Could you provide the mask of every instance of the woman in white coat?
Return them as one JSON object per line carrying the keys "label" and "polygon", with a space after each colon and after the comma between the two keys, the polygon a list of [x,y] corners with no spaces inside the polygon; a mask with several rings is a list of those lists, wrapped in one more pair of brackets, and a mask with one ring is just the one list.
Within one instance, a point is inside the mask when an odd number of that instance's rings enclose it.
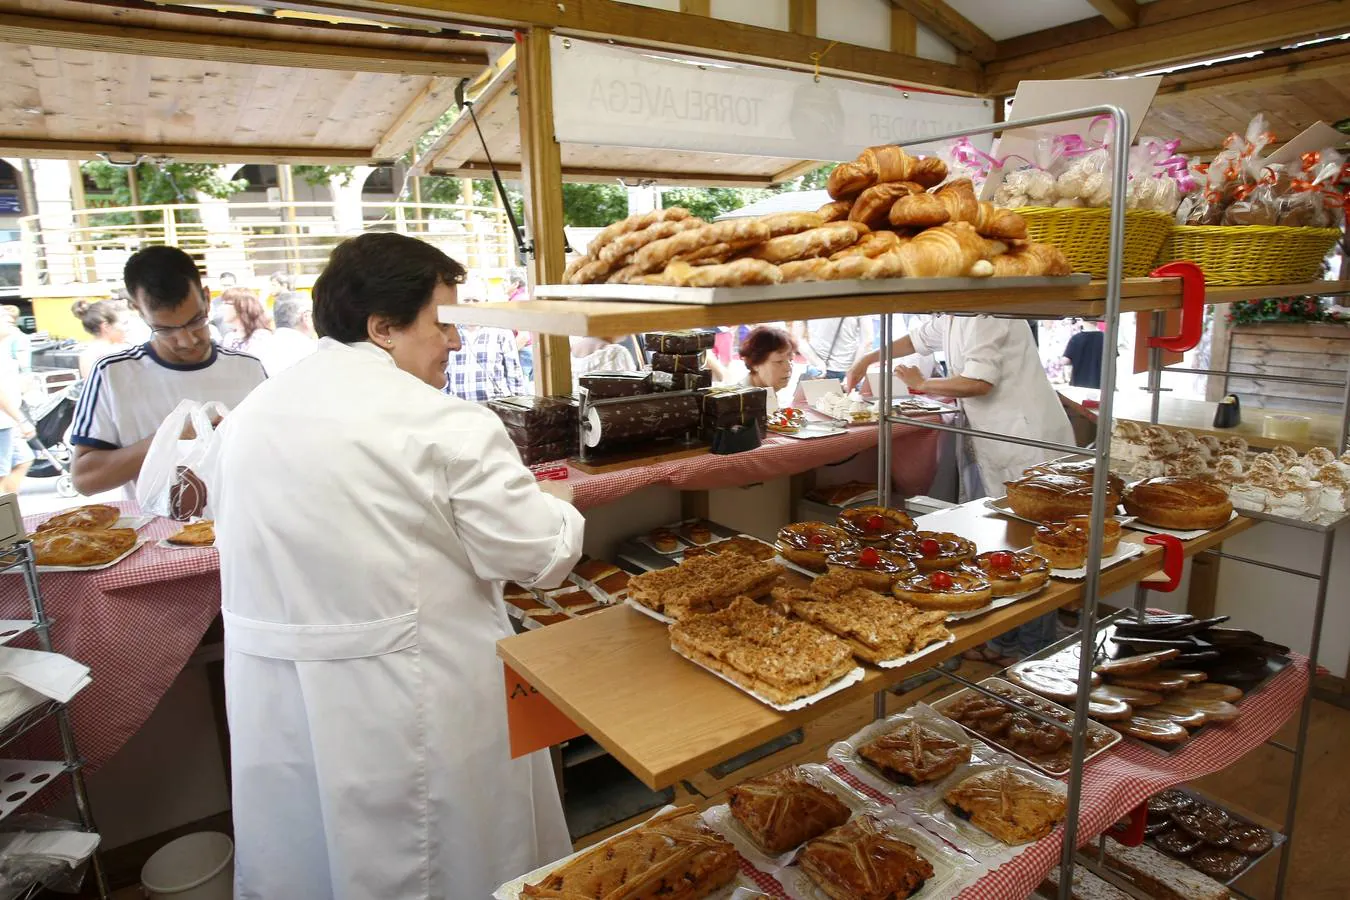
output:
{"label": "woman in white coat", "polygon": [[[928,377],[914,367],[897,366],[896,374],[914,391],[957,399],[969,426],[976,430],[1074,445],[1072,426],[1044,371],[1026,321],[980,316],[942,316],[925,317],[911,324],[909,334],[892,342],[893,356],[945,353],[948,377]],[[982,438],[958,441],[958,447],[972,447],[975,466],[958,459],[963,500],[1004,493],[1004,483],[1022,476],[1025,469],[1061,454],[1035,447]],[[1012,659],[1032,653],[1053,642],[1056,635],[1056,613],[1049,613],[967,653],[983,660],[1006,665]],[[874,351],[855,362],[846,379],[846,390],[858,383],[880,355]]]}
{"label": "woman in white coat", "polygon": [[220,549],[236,846],[236,900],[482,900],[497,885],[572,850],[548,755],[509,758],[503,671],[493,645],[512,633],[502,601],[502,581],[553,585],[567,573],[580,554],[584,521],[570,505],[539,488],[490,410],[442,394],[447,356],[459,343],[454,327],[437,322],[437,306],[452,304],[465,269],[428,244],[392,233],[369,233],[340,244],[313,290],[320,350],[259,388],[224,420],[218,462],[207,475]]}

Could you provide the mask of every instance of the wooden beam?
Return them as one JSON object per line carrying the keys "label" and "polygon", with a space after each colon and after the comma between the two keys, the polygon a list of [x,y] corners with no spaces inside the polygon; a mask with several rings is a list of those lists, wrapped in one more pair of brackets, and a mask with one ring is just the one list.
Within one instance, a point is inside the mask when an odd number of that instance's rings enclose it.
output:
{"label": "wooden beam", "polygon": [[[632,168],[616,169],[564,166],[562,170],[562,181],[569,183],[611,183],[620,179],[652,181],[661,186],[708,187],[770,187],[779,181],[781,173],[770,175],[744,175],[707,172],[664,172]],[[490,177],[490,170],[486,162],[467,160],[453,167],[433,168],[428,174],[435,176],[449,176],[482,179]],[[521,179],[521,166],[516,162],[504,163],[497,162],[497,170],[505,181],[515,181]]]}
{"label": "wooden beam", "polygon": [[913,55],[917,55],[917,21],[914,16],[897,5],[892,5],[890,13],[890,48],[892,52]]}
{"label": "wooden beam", "polygon": [[378,160],[396,161],[414,147],[417,141],[437,120],[455,105],[455,91],[459,79],[437,77],[433,79],[399,115],[372,149],[371,158]]}
{"label": "wooden beam", "polygon": [[1114,27],[1118,29],[1134,28],[1138,23],[1139,6],[1136,0],[1088,0],[1091,6],[1099,12]]}
{"label": "wooden beam", "polygon": [[769,65],[801,71],[813,71],[812,53],[826,53],[820,65],[821,72],[878,83],[900,83],[941,88],[957,93],[972,94],[979,92],[979,73],[960,66],[789,32],[641,6],[616,0],[514,0],[509,4],[496,0],[347,0],[354,8],[408,11],[415,8],[427,16],[463,27],[471,23],[518,28],[533,26],[554,29],[557,33],[649,47],[686,50],[714,58]]}
{"label": "wooden beam", "polygon": [[817,35],[817,0],[788,0],[789,10],[789,30],[794,33],[813,37]]}
{"label": "wooden beam", "polygon": [[777,184],[792,180],[803,175],[808,174],[826,163],[816,160],[804,160],[779,171],[772,176],[773,183]]}
{"label": "wooden beam", "polygon": [[977,61],[984,62],[994,59],[996,52],[996,44],[985,32],[943,0],[890,0],[891,5],[908,13],[954,46],[959,51],[974,57]]}
{"label": "wooden beam", "polygon": [[[478,136],[471,117],[466,112],[429,146],[413,170],[413,174],[422,175],[452,171],[467,160],[479,147]],[[497,104],[510,101],[514,94],[517,76],[513,58],[512,64],[505,69],[476,96],[474,110],[480,121],[490,118]],[[516,112],[509,117],[514,121],[520,115]],[[449,164],[442,163],[448,156]]]}
{"label": "wooden beam", "polygon": [[[1350,28],[1350,6],[1343,0],[1248,0],[1147,25],[1141,14],[1140,26],[1011,58],[999,58],[985,65],[985,93],[1012,93],[1020,80],[1083,77],[1165,66],[1242,51],[1272,47],[1296,39],[1341,33]],[[1143,9],[1171,4],[1159,3]]]}
{"label": "wooden beam", "polygon": [[680,0],[679,5],[679,11],[683,13],[707,17],[711,16],[710,4],[710,0]]}
{"label": "wooden beam", "polygon": [[[518,38],[517,85],[520,113],[524,210],[534,251],[527,263],[529,286],[561,283],[566,263],[562,194],[561,149],[554,137],[553,92],[549,29],[529,29]],[[570,395],[572,391],[570,343],[566,336],[536,335],[535,370],[536,392],[545,395]]]}
{"label": "wooden beam", "polygon": [[374,162],[364,148],[247,146],[158,144],[142,142],[108,141],[70,141],[22,138],[0,135],[0,154],[30,158],[93,160],[100,151],[113,154],[120,159],[137,156],[164,157],[176,162],[198,162],[219,163],[223,160],[238,163],[277,164],[356,165],[370,164]]}
{"label": "wooden beam", "polygon": [[106,24],[51,17],[7,13],[0,20],[0,43],[44,46],[79,50],[270,66],[412,75],[462,77],[476,75],[487,63],[486,53],[438,53],[281,40],[266,38]]}
{"label": "wooden beam", "polygon": [[1319,45],[1285,53],[1269,53],[1253,59],[1165,75],[1158,91],[1159,96],[1176,95],[1202,96],[1213,93],[1229,93],[1239,84],[1244,89],[1287,82],[1296,79],[1339,79],[1350,72],[1350,41],[1339,41],[1329,45]]}

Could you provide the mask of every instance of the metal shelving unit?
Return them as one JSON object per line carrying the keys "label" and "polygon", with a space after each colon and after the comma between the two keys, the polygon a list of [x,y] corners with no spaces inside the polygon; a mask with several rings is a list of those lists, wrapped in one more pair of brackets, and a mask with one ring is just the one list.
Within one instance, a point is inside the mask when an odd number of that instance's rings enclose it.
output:
{"label": "metal shelving unit", "polygon": [[[49,718],[54,718],[60,737],[64,770],[70,781],[81,827],[90,833],[97,830],[82,771],[83,761],[78,752],[74,732],[66,705],[55,700],[35,705],[0,731],[0,748],[7,746]],[[50,631],[52,623],[47,616],[41,591],[31,542],[24,540],[0,551],[0,574],[18,569],[23,576],[30,606],[32,629],[36,633],[39,650],[50,653],[54,652]],[[98,897],[102,900],[108,900],[110,893],[99,855],[96,851],[90,858],[90,867]],[[40,890],[40,885],[35,885],[26,896],[35,896]]]}

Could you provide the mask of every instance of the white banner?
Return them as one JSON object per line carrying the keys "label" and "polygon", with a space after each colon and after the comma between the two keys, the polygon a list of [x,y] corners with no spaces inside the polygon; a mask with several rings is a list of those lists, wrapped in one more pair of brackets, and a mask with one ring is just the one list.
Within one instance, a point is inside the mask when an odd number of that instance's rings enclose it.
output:
{"label": "white banner", "polygon": [[[862,148],[989,124],[994,120],[991,101],[859,83],[825,76],[816,82],[810,74],[712,61],[682,61],[656,51],[648,52],[556,37],[551,40],[555,129],[558,142],[623,146],[830,161],[851,160]],[[987,151],[991,138],[982,135],[971,141]]]}

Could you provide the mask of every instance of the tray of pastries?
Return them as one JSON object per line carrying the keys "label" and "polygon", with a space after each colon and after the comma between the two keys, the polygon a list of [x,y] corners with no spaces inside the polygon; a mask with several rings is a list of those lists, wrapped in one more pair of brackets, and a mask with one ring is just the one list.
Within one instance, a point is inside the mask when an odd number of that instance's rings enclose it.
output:
{"label": "tray of pastries", "polygon": [[877,499],[876,482],[851,481],[837,484],[818,486],[808,491],[805,496],[810,500],[830,506],[846,507],[852,504]]}
{"label": "tray of pastries", "polygon": [[164,539],[160,544],[171,549],[202,548],[214,546],[215,536],[214,521],[203,519],[185,525],[180,530]]}
{"label": "tray of pastries", "polygon": [[1209,531],[1226,525],[1235,515],[1233,504],[1222,487],[1207,479],[1184,476],[1162,476],[1139,481],[1126,488],[1121,498],[1127,513],[1135,518],[1130,527],[1173,535],[1184,540],[1196,539]]}
{"label": "tray of pastries", "polygon": [[870,505],[847,508],[839,514],[836,525],[860,543],[879,547],[886,544],[894,535],[916,531],[915,521],[904,511],[890,507]]}
{"label": "tray of pastries", "polygon": [[675,652],[776,709],[787,711],[796,710],[860,681],[865,673],[853,661],[853,650],[843,640],[807,622],[793,620],[744,596],[735,598],[726,608],[711,613],[690,615],[670,626],[671,645]]}
{"label": "tray of pastries", "polygon": [[132,528],[57,527],[35,533],[30,537],[38,572],[87,571],[105,569],[117,564],[140,548],[145,543]]}
{"label": "tray of pastries", "polygon": [[774,546],[752,536],[741,534],[723,538],[716,538],[711,542],[699,546],[686,548],[680,557],[681,561],[698,556],[719,554],[729,552],[738,553],[761,562],[771,560],[778,554]]}
{"label": "tray of pastries", "polygon": [[882,667],[891,667],[910,662],[924,651],[950,642],[955,638],[945,625],[945,613],[920,610],[892,600],[868,588],[862,576],[850,573],[833,573],[816,578],[806,589],[778,588],[773,591],[774,604],[798,618],[836,635],[846,643],[857,658]]}
{"label": "tray of pastries", "polygon": [[[1108,868],[1144,895],[1155,900],[1230,900],[1232,894],[1225,885],[1146,844],[1128,848],[1108,836],[1105,842],[1105,859]],[[1091,842],[1081,850],[1090,857],[1098,858],[1097,842]]]}
{"label": "tray of pastries", "polygon": [[[934,702],[932,707],[980,739],[1001,749],[1051,775],[1060,776],[1068,773],[1072,750],[1072,733],[1035,718],[1008,701],[1013,701],[1070,727],[1075,719],[1072,711],[1002,679],[990,677],[979,683],[1006,700],[995,699],[968,688]],[[1085,762],[1090,761],[1108,750],[1122,739],[1120,735],[1098,722],[1089,722]]]}
{"label": "tray of pastries", "polygon": [[704,822],[695,808],[687,806],[662,811],[646,822],[576,854],[501,886],[493,895],[494,900],[573,900],[579,898],[661,897],[665,900],[700,900],[720,896],[738,880],[740,858],[732,845]]}
{"label": "tray of pastries", "polygon": [[1148,844],[1218,881],[1230,885],[1285,840],[1283,835],[1235,813],[1193,791],[1183,788],[1171,788],[1149,798],[1146,838]]}
{"label": "tray of pastries", "polygon": [[692,614],[711,612],[726,606],[735,597],[744,596],[752,599],[767,596],[783,573],[781,567],[771,562],[761,562],[734,552],[693,557],[676,566],[647,572],[630,579],[627,586],[627,602],[645,612],[654,613],[664,621],[680,620]]}
{"label": "tray of pastries", "polygon": [[750,779],[729,789],[727,803],[708,810],[705,817],[708,823],[731,842],[753,866],[767,872],[789,865],[796,852],[803,844],[848,821],[853,815],[877,807],[846,784],[823,765],[808,764],[786,767],[757,778]]}
{"label": "tray of pastries", "polygon": [[851,736],[834,744],[829,751],[830,759],[842,766],[857,779],[881,793],[898,801],[914,792],[929,789],[963,764],[978,756],[982,758],[994,752],[975,741],[959,725],[920,702],[901,713],[870,723]]}

